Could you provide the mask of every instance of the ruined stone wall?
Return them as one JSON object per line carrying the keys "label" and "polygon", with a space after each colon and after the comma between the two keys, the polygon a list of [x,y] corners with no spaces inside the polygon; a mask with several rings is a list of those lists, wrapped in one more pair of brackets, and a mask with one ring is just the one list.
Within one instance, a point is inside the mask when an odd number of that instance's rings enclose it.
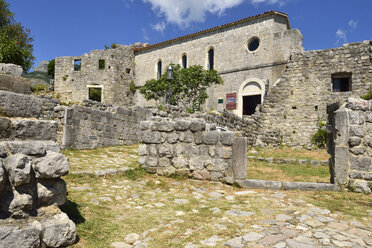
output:
{"label": "ruined stone wall", "polygon": [[[157,77],[157,65],[158,61],[162,60],[162,72],[166,71],[167,67],[170,63],[181,64],[182,56],[186,53],[188,66],[195,65],[202,65],[206,70],[208,67],[208,49],[214,48],[214,67],[219,73],[224,81],[224,85],[216,87],[212,87],[209,91],[209,97],[206,104],[206,110],[213,108],[221,110],[226,106],[226,93],[238,93],[238,109],[233,111],[236,115],[241,116],[242,95],[250,93],[244,91],[244,86],[252,81],[260,83],[259,90],[263,95],[265,91],[265,84],[271,87],[284,71],[291,52],[296,51],[302,51],[302,36],[297,29],[288,30],[288,24],[283,16],[272,15],[256,19],[211,32],[197,35],[184,39],[177,40],[170,43],[136,52],[136,86],[142,86],[148,79],[153,79]],[[258,37],[260,41],[258,49],[252,52],[248,50],[247,44],[254,37]],[[152,102],[146,102],[140,94],[136,93],[136,103],[142,106],[148,105],[151,106]],[[218,105],[218,99],[223,99],[223,103]]]}
{"label": "ruined stone wall", "polygon": [[64,108],[63,135],[62,146],[80,149],[87,149],[106,146],[129,144],[135,144],[139,142],[139,123],[150,118],[151,112],[140,107],[134,107],[129,109],[125,109],[120,107],[112,107],[105,110],[101,110],[94,108],[76,105],[69,107]]}
{"label": "ruined stone wall", "polygon": [[142,143],[139,148],[139,161],[141,166],[151,173],[156,173],[160,175],[169,175],[175,173],[189,176],[194,178],[226,181],[232,183],[234,179],[238,178],[245,179],[246,175],[247,149],[247,142],[245,137],[236,137],[237,134],[233,132],[220,132],[215,130],[215,126],[206,124],[203,119],[193,118],[180,118],[172,119],[157,117],[153,117],[151,121],[145,121],[140,123]]}
{"label": "ruined stone wall", "polygon": [[367,101],[355,98],[349,98],[346,103],[341,106],[338,110],[334,112],[334,121],[331,122],[330,133],[333,141],[330,146],[329,149],[332,156],[331,161],[332,181],[340,185],[354,188],[357,192],[371,193],[372,185],[372,162],[371,158],[372,154],[372,100]]}
{"label": "ruined stone wall", "polygon": [[[309,146],[311,137],[317,130],[317,119],[326,120],[326,103],[343,102],[353,93],[360,95],[365,94],[372,85],[371,41],[365,41],[365,42],[346,44],[339,48],[328,49],[316,51],[306,51],[292,55],[290,62],[287,69],[277,84],[268,94],[267,99],[262,108],[262,127],[260,131],[259,139],[265,143],[273,145],[283,144],[293,146]],[[352,91],[342,92],[333,92],[332,83],[332,74],[336,73],[351,73],[351,87]]]}
{"label": "ruined stone wall", "polygon": [[[135,75],[134,68],[134,55],[132,47],[121,45],[114,49],[100,50],[92,50],[89,54],[85,54],[79,57],[62,57],[56,58],[55,71],[55,81],[54,86],[55,92],[61,96],[61,100],[65,102],[81,102],[88,99],[89,87],[93,87],[102,88],[102,102],[108,104],[114,104],[120,106],[130,106],[134,105],[133,94],[130,90],[130,85],[134,80]],[[81,68],[78,72],[74,70],[74,60],[81,59]],[[105,65],[103,69],[99,69],[99,60],[104,60]]]}
{"label": "ruined stone wall", "polygon": [[252,146],[255,145],[260,123],[260,113],[258,110],[253,116],[246,116],[242,118],[228,111],[223,111],[222,113],[217,111],[202,112],[198,112],[194,114],[190,114],[183,108],[179,106],[168,105],[164,105],[162,110],[157,109],[152,109],[153,115],[156,116],[170,118],[183,118],[187,117],[196,118],[200,118],[204,119],[206,123],[216,125],[217,128],[221,128],[225,130],[234,131],[238,131],[243,136],[247,138],[248,145]]}

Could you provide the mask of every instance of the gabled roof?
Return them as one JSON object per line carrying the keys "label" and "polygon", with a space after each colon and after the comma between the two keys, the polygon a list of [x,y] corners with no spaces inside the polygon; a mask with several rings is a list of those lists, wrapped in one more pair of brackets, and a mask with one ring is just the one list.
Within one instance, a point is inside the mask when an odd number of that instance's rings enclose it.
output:
{"label": "gabled roof", "polygon": [[288,18],[288,14],[282,12],[276,11],[268,11],[266,12],[239,20],[219,26],[204,30],[187,35],[172,39],[158,43],[144,47],[138,48],[134,48],[134,51],[142,51],[157,47],[164,45],[173,43],[174,42],[184,40],[193,37],[211,32],[218,30],[224,29],[235,25],[253,20],[268,16],[274,15],[278,15],[282,16],[286,18],[288,30],[290,27]]}

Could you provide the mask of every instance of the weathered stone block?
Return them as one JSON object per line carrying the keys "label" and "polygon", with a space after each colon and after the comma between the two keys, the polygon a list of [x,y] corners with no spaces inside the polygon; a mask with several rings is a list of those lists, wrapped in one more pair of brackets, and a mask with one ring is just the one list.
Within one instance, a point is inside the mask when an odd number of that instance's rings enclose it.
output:
{"label": "weathered stone block", "polygon": [[184,153],[185,148],[184,145],[180,144],[176,144],[178,145],[173,146],[173,152],[174,156],[179,157],[177,156],[182,156]]}
{"label": "weathered stone block", "polygon": [[14,154],[19,153],[32,156],[43,156],[46,154],[46,150],[47,146],[46,142],[40,141],[11,141],[7,143],[9,144],[8,145],[10,152]]}
{"label": "weathered stone block", "polygon": [[146,144],[157,144],[161,143],[162,136],[160,132],[144,131],[143,131],[141,135],[142,142]]}
{"label": "weathered stone block", "polygon": [[364,173],[360,172],[350,172],[349,175],[350,178],[353,179],[363,179],[364,177]]}
{"label": "weathered stone block", "polygon": [[194,140],[195,144],[199,145],[203,143],[203,133],[201,132],[195,132],[194,135]]}
{"label": "weathered stone block", "polygon": [[210,179],[213,181],[218,181],[223,179],[224,175],[222,172],[212,171],[210,174]]}
{"label": "weathered stone block", "polygon": [[340,187],[336,186],[338,185],[327,183],[319,183],[299,182],[283,182],[283,188],[286,190],[292,190],[311,191],[340,191]]}
{"label": "weathered stone block", "polygon": [[186,143],[190,143],[193,142],[193,136],[192,132],[188,131],[186,131],[179,134],[179,141]]}
{"label": "weathered stone block", "polygon": [[162,157],[158,159],[159,162],[158,163],[159,167],[170,167],[172,166],[171,161],[170,159],[165,157]]}
{"label": "weathered stone block", "polygon": [[202,180],[209,180],[210,178],[210,174],[209,172],[204,170],[200,171],[196,171],[198,170],[194,171],[193,170],[192,176],[197,179]]}
{"label": "weathered stone block", "polygon": [[232,170],[233,170],[234,179],[245,179],[247,176],[247,168],[246,170],[247,162],[247,138],[245,137],[236,137],[234,140],[232,148],[233,152]]}
{"label": "weathered stone block", "polygon": [[348,147],[337,147],[336,145],[335,150],[335,169],[334,167],[335,173],[335,183],[336,183],[340,185],[346,185],[347,183],[348,174],[349,168],[349,154]]}
{"label": "weathered stone block", "polygon": [[362,139],[358,137],[351,137],[349,140],[349,146],[352,147],[357,146],[361,144]]}
{"label": "weathered stone block", "polygon": [[20,139],[46,140],[51,140],[55,141],[56,140],[57,132],[58,127],[57,122],[53,121],[30,120],[22,120],[14,119],[16,120],[12,120],[12,124],[13,128],[12,137]]}
{"label": "weathered stone block", "polygon": [[148,154],[147,149],[147,145],[145,144],[140,144],[139,147],[139,153],[138,151],[139,156],[147,156]]}
{"label": "weathered stone block", "polygon": [[368,146],[372,148],[372,138],[370,137],[366,137],[365,136],[364,141]]}
{"label": "weathered stone block", "polygon": [[234,140],[235,136],[235,133],[231,132],[221,132],[220,135],[220,142],[224,145],[230,146],[233,145]]}
{"label": "weathered stone block", "polygon": [[225,146],[219,145],[220,146],[216,146],[217,152],[217,154],[219,158],[228,159],[232,158],[233,150],[232,152],[232,147]]}
{"label": "weathered stone block", "polygon": [[204,144],[209,145],[213,145],[219,142],[220,137],[220,133],[217,131],[211,131],[209,132],[204,132],[203,135],[203,140]]}
{"label": "weathered stone block", "polygon": [[222,159],[210,159],[205,161],[205,169],[206,167],[208,171],[218,171],[222,172],[228,169],[229,165],[229,164],[226,160]]}
{"label": "weathered stone block", "polygon": [[0,139],[6,139],[10,137],[11,135],[12,129],[11,125],[11,121],[5,118],[1,117],[0,118]]}
{"label": "weathered stone block", "polygon": [[353,110],[364,110],[362,111],[368,110],[369,105],[368,102],[368,101],[361,99],[353,98],[349,97],[347,101],[346,107]]}
{"label": "weathered stone block", "polygon": [[[172,163],[174,167],[178,169],[181,168],[186,168],[188,164],[188,162],[186,158],[182,157],[175,157],[172,159]],[[191,170],[191,167],[190,168]]]}
{"label": "weathered stone block", "polygon": [[0,227],[0,247],[16,248],[20,247],[35,248],[39,248],[40,246],[40,232],[37,227],[29,225],[22,228],[13,226],[4,226]]}
{"label": "weathered stone block", "polygon": [[199,148],[198,147],[198,146],[190,144],[187,144],[184,149],[184,154],[189,157],[199,156],[200,152]]}
{"label": "weathered stone block", "polygon": [[31,161],[30,160],[26,155],[18,154],[14,155],[11,155],[7,157],[4,161],[4,166],[8,174],[9,178],[9,180],[12,186],[16,187],[30,182]]}
{"label": "weathered stone block", "polygon": [[69,164],[68,160],[63,154],[52,152],[47,152],[46,156],[35,160],[34,165],[33,163],[33,168],[35,172],[35,177],[38,178],[57,178],[63,176],[67,174],[69,170]]}
{"label": "weathered stone block", "polygon": [[277,181],[263,180],[245,179],[247,180],[235,180],[235,181],[240,187],[245,188],[256,188],[271,189],[280,190],[282,186],[282,182]]}
{"label": "weathered stone block", "polygon": [[366,151],[366,147],[360,146],[356,147],[354,147],[350,148],[350,152],[355,155],[361,155],[365,153]]}
{"label": "weathered stone block", "polygon": [[161,121],[156,123],[157,127],[157,130],[161,132],[170,132],[174,130],[174,122],[169,120],[163,120]]}
{"label": "weathered stone block", "polygon": [[75,224],[71,221],[65,213],[61,213],[49,218],[41,221],[42,227],[41,234],[40,236],[42,241],[49,247],[65,247],[71,245],[75,242],[76,238],[76,228]]}
{"label": "weathered stone block", "polygon": [[370,171],[371,169],[371,158],[369,157],[358,157],[352,156],[351,161],[351,167],[353,170],[364,171]]}
{"label": "weathered stone block", "polygon": [[49,206],[55,204],[59,206],[60,206],[66,203],[67,199],[66,194],[66,183],[61,179],[39,179],[36,186],[37,187],[38,203],[42,206]]}
{"label": "weathered stone block", "polygon": [[204,131],[206,127],[206,124],[204,119],[195,118],[191,119],[190,128],[190,130],[193,132]]}
{"label": "weathered stone block", "polygon": [[0,158],[5,158],[7,155],[7,143],[3,142],[0,142]]}
{"label": "weathered stone block", "polygon": [[350,136],[355,136],[363,138],[365,136],[366,130],[364,126],[354,125],[355,126],[350,126]]}
{"label": "weathered stone block", "polygon": [[200,171],[204,169],[204,164],[205,158],[201,157],[191,157],[189,162],[189,166],[190,170],[194,171],[195,170],[200,170]]}
{"label": "weathered stone block", "polygon": [[13,218],[24,218],[28,217],[28,213],[26,212],[30,212],[33,208],[33,199],[31,195],[29,194],[24,193],[20,193],[16,190],[13,190],[13,196],[10,202],[9,207],[9,211],[12,215]]}
{"label": "weathered stone block", "polygon": [[177,143],[179,136],[180,135],[176,133],[172,133],[168,135],[168,140],[167,138],[168,143],[173,144]]}
{"label": "weathered stone block", "polygon": [[158,164],[158,159],[155,157],[147,157],[146,160],[146,165],[149,167],[156,167]]}
{"label": "weathered stone block", "polygon": [[210,157],[211,155],[212,159],[215,155],[216,153],[216,147],[214,146],[208,146],[208,153]]}
{"label": "weathered stone block", "polygon": [[169,144],[161,144],[159,147],[159,148],[158,152],[159,156],[164,157],[164,156],[168,158],[172,158],[173,156],[173,146]]}

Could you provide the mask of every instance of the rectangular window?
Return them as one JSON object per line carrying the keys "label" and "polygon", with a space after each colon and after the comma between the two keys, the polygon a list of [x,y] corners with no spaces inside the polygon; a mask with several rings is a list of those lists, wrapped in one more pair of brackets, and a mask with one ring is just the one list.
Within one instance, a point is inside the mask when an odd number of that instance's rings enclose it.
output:
{"label": "rectangular window", "polygon": [[351,91],[351,73],[338,73],[332,75],[332,86],[333,92],[344,92]]}
{"label": "rectangular window", "polygon": [[101,102],[102,98],[102,88],[89,87],[89,100],[100,102]]}
{"label": "rectangular window", "polygon": [[74,71],[81,71],[81,59],[75,59],[74,62]]}
{"label": "rectangular window", "polygon": [[104,70],[105,68],[105,60],[99,60],[99,70]]}

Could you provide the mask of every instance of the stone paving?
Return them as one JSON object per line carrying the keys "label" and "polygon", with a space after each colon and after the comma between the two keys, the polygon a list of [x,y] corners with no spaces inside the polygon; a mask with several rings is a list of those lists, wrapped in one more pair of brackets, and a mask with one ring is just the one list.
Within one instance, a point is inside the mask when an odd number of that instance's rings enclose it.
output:
{"label": "stone paving", "polygon": [[[112,176],[96,177],[95,182],[91,184],[84,183],[77,180],[68,184],[70,196],[94,206],[110,206],[116,217],[113,222],[121,223],[123,236],[114,236],[112,240],[107,246],[118,248],[163,247],[182,247],[186,248],[203,247],[271,247],[280,248],[291,247],[295,248],[320,247],[372,247],[372,209],[360,214],[364,217],[358,220],[341,212],[331,212],[327,209],[318,207],[305,200],[301,196],[306,193],[290,191],[240,189],[220,183],[195,180],[180,180],[150,175],[146,175],[135,181],[127,180],[119,175]],[[131,226],[125,225],[129,218],[138,218],[138,224]]]}

